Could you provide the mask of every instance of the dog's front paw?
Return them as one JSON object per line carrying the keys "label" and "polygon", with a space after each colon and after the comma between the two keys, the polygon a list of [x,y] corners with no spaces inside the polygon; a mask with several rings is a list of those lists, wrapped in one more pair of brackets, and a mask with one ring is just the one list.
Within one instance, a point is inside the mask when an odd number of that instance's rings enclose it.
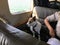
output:
{"label": "dog's front paw", "polygon": [[35,35],[32,36],[35,37]]}

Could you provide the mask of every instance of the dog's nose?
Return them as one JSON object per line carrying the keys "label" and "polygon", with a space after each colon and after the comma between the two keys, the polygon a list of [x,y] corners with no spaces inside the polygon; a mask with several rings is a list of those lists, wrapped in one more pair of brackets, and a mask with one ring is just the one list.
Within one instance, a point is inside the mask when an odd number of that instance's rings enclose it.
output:
{"label": "dog's nose", "polygon": [[29,23],[28,21],[26,25],[29,27]]}

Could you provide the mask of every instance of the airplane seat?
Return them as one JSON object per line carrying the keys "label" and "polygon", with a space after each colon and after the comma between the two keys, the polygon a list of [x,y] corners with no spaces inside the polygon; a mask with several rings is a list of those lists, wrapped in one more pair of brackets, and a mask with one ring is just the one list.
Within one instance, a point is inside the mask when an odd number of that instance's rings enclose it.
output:
{"label": "airplane seat", "polygon": [[35,38],[34,38],[29,34],[14,27],[1,20],[0,21],[0,34],[1,32],[0,39],[0,45],[49,45],[47,44],[43,41],[38,40]]}
{"label": "airplane seat", "polygon": [[42,20],[47,17],[47,16],[52,14],[56,12],[56,11],[60,11],[57,9],[53,9],[45,7],[35,6],[33,10],[32,16],[34,17],[35,15],[37,19]]}

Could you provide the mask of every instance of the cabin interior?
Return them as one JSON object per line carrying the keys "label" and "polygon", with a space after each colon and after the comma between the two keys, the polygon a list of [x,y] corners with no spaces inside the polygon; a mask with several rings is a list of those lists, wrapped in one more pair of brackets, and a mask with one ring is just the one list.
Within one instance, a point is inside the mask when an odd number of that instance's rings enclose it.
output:
{"label": "cabin interior", "polygon": [[[0,0],[0,17],[3,18],[6,21],[6,23],[29,34],[32,36],[32,34],[31,31],[26,27],[26,24],[31,15],[36,16],[37,18],[42,19],[40,21],[42,25],[44,25],[44,22],[43,21],[48,15],[50,15],[56,12],[55,12],[60,10],[60,0]],[[29,44],[26,45],[30,45],[31,42],[30,43],[28,42]],[[41,44],[36,44],[36,45],[41,45]],[[56,25],[52,23],[54,26],[53,27]],[[35,45],[35,44],[31,44],[31,45]],[[45,42],[44,40],[41,40]],[[21,45],[24,45],[24,44],[21,44]],[[35,37],[37,39],[37,37]],[[43,34],[43,35],[45,35]],[[10,44],[10,45],[12,45]],[[0,20],[1,20],[1,19]],[[44,33],[45,33],[45,32]],[[27,38],[27,37],[26,37]],[[33,38],[33,37],[32,37]],[[32,39],[31,39],[32,40]],[[23,41],[24,42],[24,41]],[[33,42],[33,41],[32,41]],[[41,42],[40,42],[41,43]],[[43,43],[43,42],[42,42]],[[42,44],[43,45],[43,44]],[[44,45],[45,45],[45,44]]]}

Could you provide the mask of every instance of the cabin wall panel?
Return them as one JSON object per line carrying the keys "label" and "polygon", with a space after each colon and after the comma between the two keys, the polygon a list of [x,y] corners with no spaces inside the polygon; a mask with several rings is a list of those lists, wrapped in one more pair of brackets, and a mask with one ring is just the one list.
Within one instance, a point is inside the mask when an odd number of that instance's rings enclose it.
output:
{"label": "cabin wall panel", "polygon": [[14,25],[18,23],[19,21],[21,25],[23,23],[26,21],[27,21],[31,14],[30,12],[28,13],[21,14],[15,15],[11,15],[9,11],[8,2],[8,0],[0,0],[0,16],[5,17],[3,18],[7,19],[8,22],[12,25]]}

